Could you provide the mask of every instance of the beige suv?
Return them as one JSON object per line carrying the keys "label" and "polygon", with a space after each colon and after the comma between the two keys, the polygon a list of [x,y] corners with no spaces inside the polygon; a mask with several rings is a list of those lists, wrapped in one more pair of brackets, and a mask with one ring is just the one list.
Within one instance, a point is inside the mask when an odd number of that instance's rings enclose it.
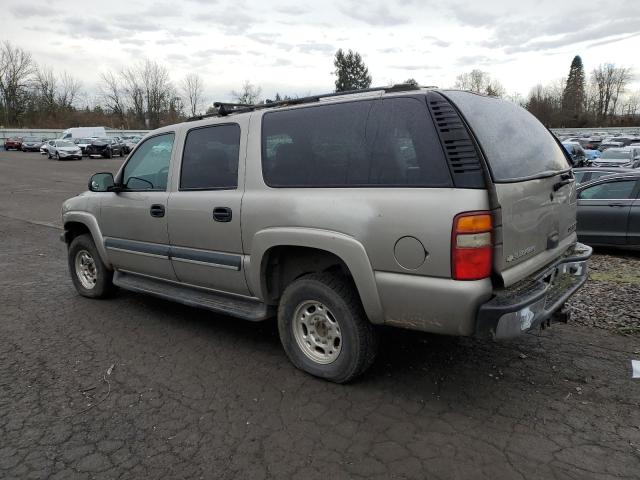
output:
{"label": "beige suv", "polygon": [[66,201],[62,208],[71,277],[81,296],[105,297],[117,286],[253,321],[277,317],[282,344],[291,361],[306,372],[337,382],[346,382],[364,371],[374,361],[379,325],[454,335],[508,338],[567,317],[562,305],[585,281],[590,248],[576,242],[576,186],[565,151],[552,134],[526,111],[512,103],[471,93],[398,86],[392,88],[319,96],[259,106],[218,105],[218,113],[155,130],[140,141],[115,177],[108,173],[95,174],[89,182],[89,191]]}

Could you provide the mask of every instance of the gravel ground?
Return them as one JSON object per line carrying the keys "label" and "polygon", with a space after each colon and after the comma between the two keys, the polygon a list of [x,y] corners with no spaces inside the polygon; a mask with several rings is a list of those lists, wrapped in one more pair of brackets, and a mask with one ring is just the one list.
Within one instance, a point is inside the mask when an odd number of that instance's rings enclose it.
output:
{"label": "gravel ground", "polygon": [[589,263],[589,280],[586,284],[570,301],[573,322],[582,325],[610,330],[620,334],[635,335],[640,335],[640,269],[640,253],[618,251],[598,250],[592,257]]}

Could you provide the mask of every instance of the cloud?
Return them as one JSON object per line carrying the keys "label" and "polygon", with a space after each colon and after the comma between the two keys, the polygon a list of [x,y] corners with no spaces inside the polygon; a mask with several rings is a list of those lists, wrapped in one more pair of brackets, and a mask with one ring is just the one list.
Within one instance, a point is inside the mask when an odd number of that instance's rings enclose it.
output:
{"label": "cloud", "polygon": [[416,71],[439,70],[443,67],[436,65],[420,65],[410,64],[408,65],[391,65],[390,68],[401,70]]}
{"label": "cloud", "polygon": [[239,50],[231,49],[221,49],[211,48],[209,49],[203,50],[193,53],[194,56],[202,57],[221,56],[238,56],[243,54]]}
{"label": "cloud", "polygon": [[309,10],[308,8],[304,8],[299,6],[291,5],[286,6],[276,7],[275,10],[277,12],[284,15],[296,15],[294,16],[302,15],[308,12]]}
{"label": "cloud", "polygon": [[224,33],[231,35],[237,35],[245,33],[256,23],[257,19],[243,11],[248,8],[240,3],[234,8],[228,8],[225,10],[219,10],[209,13],[194,14],[190,17],[197,23],[203,23],[209,25],[214,25],[221,29]]}
{"label": "cloud", "polygon": [[395,26],[409,23],[409,17],[402,15],[396,15],[392,13],[387,5],[372,6],[368,4],[363,5],[360,1],[351,0],[344,6],[340,7],[340,11],[345,15],[351,18],[365,23],[372,26]]}
{"label": "cloud", "polygon": [[437,37],[427,35],[429,36],[424,36],[422,37],[423,39],[428,41],[433,45],[437,47],[440,47],[445,48],[450,46],[452,42],[449,42]]}
{"label": "cloud", "polygon": [[325,43],[306,42],[297,45],[299,51],[305,53],[313,53],[330,54],[334,53],[337,49],[333,45]]}

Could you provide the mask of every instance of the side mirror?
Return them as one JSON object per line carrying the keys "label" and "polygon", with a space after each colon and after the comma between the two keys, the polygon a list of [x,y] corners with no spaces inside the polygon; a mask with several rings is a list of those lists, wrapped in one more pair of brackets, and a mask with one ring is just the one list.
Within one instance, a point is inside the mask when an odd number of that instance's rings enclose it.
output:
{"label": "side mirror", "polygon": [[113,174],[108,172],[101,173],[97,173],[92,176],[89,181],[88,187],[90,191],[95,192],[104,192],[113,191],[115,184]]}

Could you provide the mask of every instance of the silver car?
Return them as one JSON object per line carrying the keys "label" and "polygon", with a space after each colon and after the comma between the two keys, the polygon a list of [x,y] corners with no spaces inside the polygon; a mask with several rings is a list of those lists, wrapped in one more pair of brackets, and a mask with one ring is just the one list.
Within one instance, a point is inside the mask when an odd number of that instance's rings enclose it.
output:
{"label": "silver car", "polygon": [[82,159],[82,152],[79,146],[71,141],[58,139],[59,140],[54,140],[47,143],[47,153],[49,159],[63,160],[74,159]]}
{"label": "silver car", "polygon": [[63,219],[71,277],[79,294],[97,299],[110,295],[117,286],[253,321],[277,317],[281,343],[293,365],[316,376],[344,383],[365,371],[375,357],[380,324],[449,335],[507,339],[556,321],[567,321],[564,303],[586,280],[590,248],[576,242],[576,185],[565,150],[552,134],[529,113],[510,102],[462,91],[425,89],[404,86],[318,96],[258,106],[218,104],[218,113],[154,130],[140,141],[115,176],[101,172],[90,178],[88,191],[63,203]]}

